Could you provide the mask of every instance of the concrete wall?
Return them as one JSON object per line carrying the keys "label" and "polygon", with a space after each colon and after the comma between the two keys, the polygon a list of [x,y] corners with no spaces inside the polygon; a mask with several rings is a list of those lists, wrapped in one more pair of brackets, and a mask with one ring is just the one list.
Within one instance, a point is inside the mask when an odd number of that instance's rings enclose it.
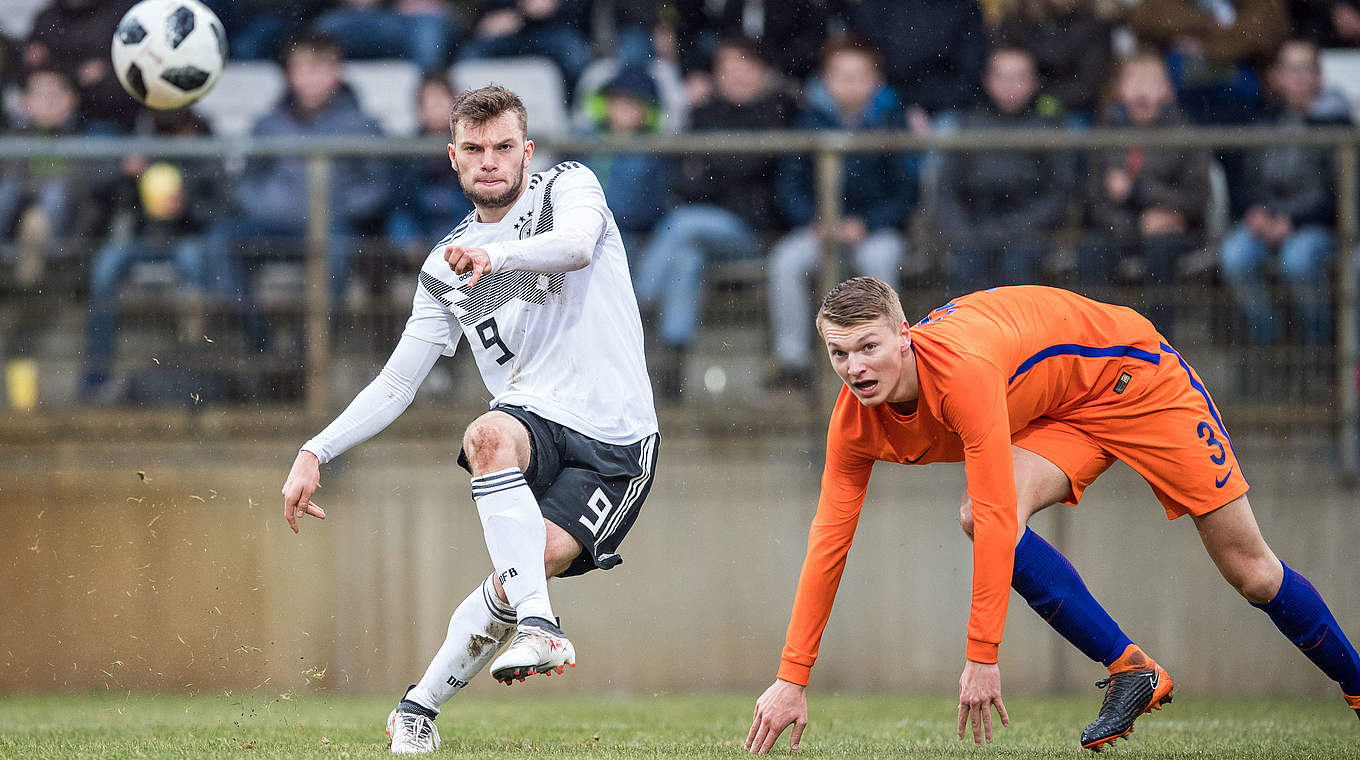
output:
{"label": "concrete wall", "polygon": [[[464,473],[453,465],[451,443],[378,439],[323,470],[323,488],[316,498],[330,516],[293,536],[282,519],[279,492],[297,441],[126,445],[70,443],[0,449],[0,691],[63,689],[257,690],[270,695],[297,689],[401,690],[416,679],[441,641],[450,611],[487,574],[489,563]],[[614,571],[553,583],[553,602],[577,648],[580,664],[569,677],[531,686],[534,690],[758,691],[773,679],[814,504],[820,467],[802,439],[664,439],[655,487]],[[1171,669],[1179,688],[1199,692],[1331,695],[1334,687],[1218,577],[1188,520],[1168,523],[1144,482],[1120,464],[1092,487],[1080,508],[1053,507],[1031,524],[1065,551],[1125,630]],[[970,547],[955,523],[963,470],[946,464],[921,469],[880,464],[813,678],[820,689],[950,693],[962,664],[971,564]],[[1309,576],[1353,635],[1360,635],[1360,564],[1346,549],[1360,544],[1360,510],[1353,493],[1336,486],[1325,454],[1278,457],[1238,441],[1264,535],[1284,560]],[[1001,665],[1007,692],[1087,689],[1104,671],[1075,654],[1013,594]]]}

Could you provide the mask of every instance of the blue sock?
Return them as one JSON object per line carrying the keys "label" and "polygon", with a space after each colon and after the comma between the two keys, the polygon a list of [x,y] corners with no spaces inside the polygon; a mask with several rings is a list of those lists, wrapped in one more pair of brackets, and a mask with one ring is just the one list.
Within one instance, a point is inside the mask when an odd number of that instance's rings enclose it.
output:
{"label": "blue sock", "polygon": [[1092,596],[1076,570],[1064,556],[1028,527],[1016,547],[1012,586],[1047,623],[1089,658],[1108,666],[1120,657],[1126,648],[1133,643]]}
{"label": "blue sock", "polygon": [[1338,682],[1345,695],[1360,696],[1360,658],[1318,592],[1305,577],[1284,565],[1284,577],[1279,591],[1273,600],[1265,604],[1252,604],[1267,613],[1278,629],[1293,643],[1328,677]]}

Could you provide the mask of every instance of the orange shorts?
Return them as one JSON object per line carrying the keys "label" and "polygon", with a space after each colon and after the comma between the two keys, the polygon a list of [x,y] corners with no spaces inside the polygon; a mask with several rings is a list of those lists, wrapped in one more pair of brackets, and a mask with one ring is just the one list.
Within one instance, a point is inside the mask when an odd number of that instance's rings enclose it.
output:
{"label": "orange shorts", "polygon": [[1148,481],[1170,520],[1186,514],[1201,515],[1213,511],[1246,493],[1249,487],[1233,451],[1232,444],[1219,413],[1198,375],[1168,344],[1162,343],[1159,364],[1129,358],[1123,370],[1131,376],[1122,394],[1108,394],[1057,416],[1038,418],[1012,436],[1012,443],[1044,458],[1063,470],[1071,484],[1071,492],[1063,503],[1076,504],[1086,488],[1117,459],[1126,463]]}

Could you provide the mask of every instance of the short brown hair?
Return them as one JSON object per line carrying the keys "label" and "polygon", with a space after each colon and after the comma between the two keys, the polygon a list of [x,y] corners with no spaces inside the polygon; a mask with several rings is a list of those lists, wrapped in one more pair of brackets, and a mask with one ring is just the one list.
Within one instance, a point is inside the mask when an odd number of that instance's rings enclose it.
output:
{"label": "short brown hair", "polygon": [[477,125],[485,124],[508,112],[517,114],[523,135],[527,140],[527,111],[521,99],[513,92],[499,85],[492,84],[466,92],[456,98],[450,112],[450,133],[456,136],[456,126],[461,120]]}
{"label": "short brown hair", "polygon": [[872,42],[865,38],[854,35],[848,34],[832,38],[821,48],[820,64],[824,70],[835,56],[843,53],[856,54],[863,56],[870,61],[874,69],[880,72],[884,69],[882,54]]}
{"label": "short brown hair", "polygon": [[885,318],[896,327],[906,320],[899,296],[889,284],[876,278],[862,276],[849,279],[833,287],[823,300],[816,319],[819,332],[826,323],[844,327],[849,327]]}

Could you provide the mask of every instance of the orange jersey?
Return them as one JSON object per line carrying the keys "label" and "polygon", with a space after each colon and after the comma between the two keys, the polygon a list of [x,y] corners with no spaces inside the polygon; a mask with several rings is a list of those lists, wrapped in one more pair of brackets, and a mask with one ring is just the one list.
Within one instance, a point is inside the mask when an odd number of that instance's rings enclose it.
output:
{"label": "orange jersey", "polygon": [[[1104,423],[1145,419],[1168,402],[1143,393],[1151,386],[1170,387],[1172,372],[1180,373],[1177,399],[1204,397],[1199,409],[1213,407],[1196,376],[1143,316],[1130,309],[1096,302],[1061,289],[1018,285],[969,294],[935,310],[910,331],[919,380],[918,402],[912,414],[901,414],[885,404],[865,408],[846,387],[842,389],[831,418],[819,506],[812,524],[779,673],[782,679],[806,685],[833,602],[864,501],[872,465],[879,460],[907,464],[963,461],[973,510],[973,585],[966,656],[978,662],[996,662],[1008,603],[1018,519],[1011,447],[1013,435],[1041,417],[1080,428],[1088,418]],[[1092,472],[1072,477],[1078,489],[1109,465],[1098,447],[1086,454],[1095,464],[1073,463]],[[1245,491],[1245,480],[1226,490],[1193,497],[1202,501]],[[1146,423],[1135,431],[1151,447],[1156,447]],[[1202,446],[1191,424],[1188,431],[1189,446]],[[1215,409],[1210,419],[1223,431]],[[1139,472],[1159,469],[1156,462]]]}

